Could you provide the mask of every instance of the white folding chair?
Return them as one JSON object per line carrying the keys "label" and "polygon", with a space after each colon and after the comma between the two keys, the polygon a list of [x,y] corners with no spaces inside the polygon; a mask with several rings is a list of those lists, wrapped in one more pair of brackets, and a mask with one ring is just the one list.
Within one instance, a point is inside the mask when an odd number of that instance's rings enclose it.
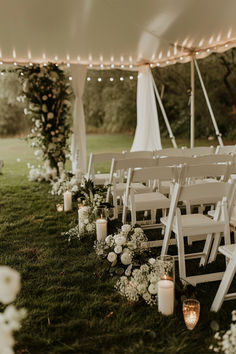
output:
{"label": "white folding chair", "polygon": [[[137,168],[150,167],[155,166],[157,162],[154,158],[139,158],[127,159],[117,160],[114,158],[112,160],[110,172],[109,182],[112,186],[108,188],[107,195],[107,201],[108,203],[112,194],[114,208],[115,212],[114,212],[116,219],[118,216],[118,214],[121,209],[122,205],[122,198],[126,189],[125,176],[129,168],[133,168],[133,169]],[[149,186],[146,186],[142,183],[135,182],[137,183],[132,183],[132,187],[135,191],[135,193],[143,193],[151,190]],[[118,175],[122,176],[118,182],[116,177]],[[120,208],[118,208],[118,199],[120,202]]]}
{"label": "white folding chair", "polygon": [[216,148],[216,152],[214,153],[219,154],[236,154],[236,145],[233,145],[219,146],[219,144]]}
{"label": "white folding chair", "polygon": [[[181,279],[195,285],[201,282],[213,281],[221,278],[223,273],[217,273],[194,276],[187,276],[185,260],[188,258],[196,258],[205,257],[209,254],[210,250],[204,248],[203,252],[189,254],[185,254],[184,237],[189,236],[198,238],[201,235],[206,235],[205,238],[210,234],[218,234],[223,233],[225,244],[230,244],[230,236],[227,203],[226,197],[229,191],[229,184],[224,182],[214,182],[191,185],[182,185],[178,183],[175,184],[172,196],[168,217],[161,218],[161,222],[166,226],[161,255],[167,254],[170,241],[171,231],[173,231],[177,241],[179,268],[179,274]],[[180,210],[177,206],[179,202],[187,201],[189,204],[214,202],[223,200],[224,199],[220,206],[220,212],[212,219],[203,214],[194,214],[188,213],[182,216]]]}
{"label": "white folding chair", "polygon": [[143,159],[147,158],[150,159],[154,157],[154,155],[153,151],[124,151],[123,154],[124,154],[124,158],[131,159],[139,158],[137,159]]}
{"label": "white folding chair", "polygon": [[116,152],[110,152],[108,153],[92,153],[91,152],[88,166],[87,179],[92,179],[95,185],[102,185],[108,183],[110,174],[108,173],[95,173],[95,164],[100,163],[111,163],[111,162],[113,158],[120,159],[124,158],[125,154],[121,152],[114,153]]}
{"label": "white folding chair", "polygon": [[0,160],[0,175],[2,173],[2,169],[4,165],[4,164],[3,160]]}
{"label": "white folding chair", "polygon": [[214,153],[214,148],[213,146],[207,147],[209,146],[203,146],[205,147],[200,147],[188,148],[183,150],[183,156],[189,156],[189,157],[193,156],[197,156],[210,155]]}
{"label": "white folding chair", "polygon": [[236,292],[232,293],[228,292],[236,271],[236,244],[231,244],[233,245],[226,245],[219,247],[219,252],[223,254],[226,258],[227,262],[227,266],[220,284],[214,299],[211,307],[211,311],[215,312],[219,311],[224,301],[236,299]]}
{"label": "white folding chair", "polygon": [[146,222],[141,222],[141,224],[144,228],[146,226],[150,228],[159,227],[160,225],[156,223],[156,210],[159,209],[165,210],[169,207],[170,203],[170,199],[161,193],[157,191],[153,191],[146,193],[135,193],[135,189],[132,187],[132,183],[142,182],[149,186],[150,181],[161,180],[170,180],[174,181],[177,177],[176,167],[151,167],[149,168],[144,168],[139,170],[129,169],[124,200],[124,205],[123,209],[122,222],[126,224],[126,218],[128,209],[131,213],[131,224],[134,225],[137,223],[140,223],[137,219],[136,213],[139,211],[146,211],[151,210],[151,219]]}
{"label": "white folding chair", "polygon": [[167,149],[162,149],[154,151],[154,155],[155,157],[162,156],[183,156],[183,151],[184,149],[180,148],[182,149],[176,148],[165,148]]}

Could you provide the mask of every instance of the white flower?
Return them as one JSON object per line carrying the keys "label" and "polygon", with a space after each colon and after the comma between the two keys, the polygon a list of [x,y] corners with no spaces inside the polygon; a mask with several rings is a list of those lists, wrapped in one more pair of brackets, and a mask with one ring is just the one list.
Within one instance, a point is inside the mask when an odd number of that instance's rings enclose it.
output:
{"label": "white flower", "polygon": [[145,284],[141,283],[142,284],[138,284],[137,289],[140,294],[141,294],[145,293],[147,289]]}
{"label": "white flower", "polygon": [[135,242],[134,242],[131,241],[127,243],[128,248],[131,250],[135,250],[137,247]]}
{"label": "white flower", "polygon": [[151,258],[147,261],[152,265],[154,264],[156,260],[153,258]]}
{"label": "white flower", "polygon": [[142,295],[143,297],[143,299],[147,302],[151,299],[151,295],[147,292],[146,292]]}
{"label": "white flower", "polygon": [[27,108],[24,108],[24,114],[27,115],[29,114],[27,113],[29,113]]}
{"label": "white flower", "polygon": [[19,158],[16,159],[17,162],[21,162],[21,159]]}
{"label": "white flower", "polygon": [[54,114],[52,112],[48,112],[50,113],[47,113],[47,118],[49,119],[53,119],[54,118]]}
{"label": "white flower", "polygon": [[143,231],[142,228],[135,228],[134,231],[135,234],[139,234],[144,232]]}
{"label": "white flower", "polygon": [[128,265],[131,264],[132,260],[132,258],[130,254],[126,252],[122,254],[121,257],[121,261],[124,265]]}
{"label": "white flower", "polygon": [[116,253],[112,252],[109,252],[107,257],[108,261],[112,263],[116,261],[117,260],[117,256]]}
{"label": "white flower", "polygon": [[18,272],[14,270],[7,266],[1,266],[0,269],[0,300],[3,304],[7,304],[15,300],[16,296],[20,289],[20,276]]}
{"label": "white flower", "polygon": [[85,220],[84,218],[84,224],[88,224],[89,222],[90,221],[86,218]]}
{"label": "white flower", "polygon": [[0,322],[3,320],[5,325],[8,329],[12,331],[19,330],[21,326],[20,323],[21,320],[26,317],[27,311],[23,308],[19,310],[18,311],[14,305],[12,305],[7,306],[7,307],[2,315],[2,319],[1,317]]}
{"label": "white flower", "polygon": [[0,338],[1,348],[0,346],[1,351],[0,353],[5,354],[14,354],[13,347],[15,343],[14,339],[10,330],[5,327],[6,326],[1,325],[0,328]]}
{"label": "white flower", "polygon": [[113,245],[114,241],[113,237],[114,236],[110,235],[108,236],[107,236],[105,240],[106,244],[110,247]]}
{"label": "white flower", "polygon": [[124,248],[123,251],[123,253],[128,253],[129,255],[130,251],[128,248]]}
{"label": "white flower", "polygon": [[115,238],[115,242],[118,246],[122,246],[126,241],[126,238],[122,236],[119,236]]}
{"label": "white flower", "polygon": [[121,232],[127,233],[131,230],[131,226],[128,224],[124,224],[126,225],[123,225],[121,229],[123,231]]}
{"label": "white flower", "polygon": [[93,225],[92,224],[88,224],[87,223],[86,228],[88,232],[92,232],[93,230]]}
{"label": "white flower", "polygon": [[125,271],[125,275],[128,276],[132,275],[131,274],[132,266],[132,264],[130,264]]}
{"label": "white flower", "polygon": [[157,294],[158,290],[157,284],[150,284],[148,288],[149,293],[155,295]]}
{"label": "white flower", "polygon": [[116,246],[114,249],[115,253],[118,254],[122,253],[122,246]]}

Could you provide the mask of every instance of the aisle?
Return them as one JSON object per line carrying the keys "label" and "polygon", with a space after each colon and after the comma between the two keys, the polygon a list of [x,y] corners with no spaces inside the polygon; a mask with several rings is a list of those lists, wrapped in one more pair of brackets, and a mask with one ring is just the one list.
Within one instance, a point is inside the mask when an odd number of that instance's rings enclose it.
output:
{"label": "aisle", "polygon": [[203,285],[197,288],[197,295],[201,303],[201,314],[200,321],[194,332],[189,332],[185,327],[183,320],[180,305],[176,308],[175,316],[170,318],[159,315],[156,308],[149,307],[144,303],[138,303],[132,304],[121,298],[114,288],[115,278],[110,277],[107,267],[107,263],[102,260],[98,259],[93,249],[93,239],[87,239],[68,243],[65,237],[61,236],[61,232],[66,231],[75,225],[77,216],[76,210],[68,214],[57,213],[55,207],[57,200],[48,193],[48,185],[31,183],[25,179],[19,187],[15,185],[16,178],[8,174],[3,177],[9,183],[0,185],[0,224],[1,246],[0,263],[12,266],[22,274],[22,290],[18,299],[17,306],[23,306],[27,308],[29,314],[16,338],[18,343],[16,348],[27,353],[156,353],[206,353],[213,334],[210,324],[213,318],[221,321],[222,327],[226,328],[226,322],[231,320],[230,312],[234,307],[232,302],[226,303],[219,315],[213,315],[208,311],[216,290],[216,286]]}

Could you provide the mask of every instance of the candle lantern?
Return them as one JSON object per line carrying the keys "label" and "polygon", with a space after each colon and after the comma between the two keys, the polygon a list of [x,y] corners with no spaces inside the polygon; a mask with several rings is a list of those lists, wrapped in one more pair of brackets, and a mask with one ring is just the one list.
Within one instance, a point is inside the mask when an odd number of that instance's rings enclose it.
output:
{"label": "candle lantern", "polygon": [[198,322],[200,314],[200,303],[198,300],[194,299],[187,299],[183,301],[183,313],[184,319],[186,326],[189,330],[193,330],[196,325]]}
{"label": "candle lantern", "polygon": [[56,207],[58,212],[62,212],[63,210],[63,204],[57,204]]}
{"label": "candle lantern", "polygon": [[161,256],[157,258],[157,263],[158,271],[160,275],[160,279],[158,283],[158,311],[167,316],[173,314],[174,310],[174,294],[175,274],[174,257],[167,255],[164,256]]}
{"label": "candle lantern", "polygon": [[82,203],[78,204],[78,221],[79,229],[79,233],[82,233],[84,230],[84,221],[83,223],[84,217],[84,211],[85,211],[84,207]]}
{"label": "candle lantern", "polygon": [[97,208],[95,213],[96,223],[96,229],[97,241],[99,242],[103,242],[107,236],[107,216],[108,211],[106,207],[99,207],[101,208]]}

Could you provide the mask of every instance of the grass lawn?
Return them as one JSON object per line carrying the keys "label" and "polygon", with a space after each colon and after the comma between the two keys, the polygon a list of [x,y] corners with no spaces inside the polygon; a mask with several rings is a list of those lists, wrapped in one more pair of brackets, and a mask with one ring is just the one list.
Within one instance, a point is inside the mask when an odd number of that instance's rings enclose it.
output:
{"label": "grass lawn", "polygon": [[[226,329],[230,323],[231,312],[234,307],[234,301],[225,302],[219,314],[211,314],[209,310],[219,283],[211,283],[197,286],[195,293],[201,304],[201,313],[200,320],[194,331],[188,331],[185,326],[181,312],[180,291],[177,295],[178,303],[173,317],[162,317],[155,308],[149,307],[143,303],[130,304],[117,293],[114,288],[115,279],[108,274],[106,264],[97,257],[93,249],[93,240],[89,238],[69,244],[61,234],[77,224],[76,206],[73,211],[66,214],[56,212],[55,204],[61,199],[49,194],[49,185],[45,183],[35,183],[27,181],[27,170],[26,163],[38,164],[32,151],[22,139],[1,139],[0,144],[0,158],[6,162],[0,179],[0,236],[1,242],[0,263],[8,265],[19,271],[22,277],[22,289],[17,299],[17,306],[27,308],[28,316],[16,338],[17,343],[15,349],[18,354],[33,353],[82,353],[86,354],[101,353],[111,354],[128,353],[209,353],[208,348],[214,334],[211,324],[213,319],[218,322],[220,329]],[[91,136],[87,138],[88,152],[112,150],[119,151],[127,149],[132,145],[132,138],[128,136]],[[211,265],[212,269],[221,269],[224,265],[224,260],[220,257],[215,264]],[[159,250],[154,250],[155,254],[159,254]]]}

